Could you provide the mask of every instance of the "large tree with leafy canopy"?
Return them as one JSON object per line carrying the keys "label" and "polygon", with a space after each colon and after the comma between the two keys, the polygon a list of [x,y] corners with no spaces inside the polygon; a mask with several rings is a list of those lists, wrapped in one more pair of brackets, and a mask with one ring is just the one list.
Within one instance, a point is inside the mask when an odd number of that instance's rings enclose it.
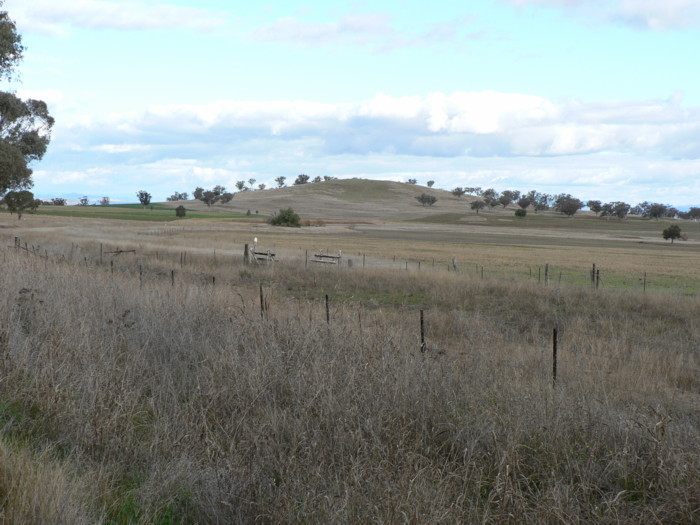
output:
{"label": "large tree with leafy canopy", "polygon": [[[30,162],[42,159],[50,140],[50,132],[55,120],[50,116],[45,102],[31,99],[22,100],[14,93],[0,91],[0,197],[10,190],[23,190],[32,186]],[[25,49],[21,42],[21,38],[7,12],[0,10],[0,80],[13,80],[16,67],[21,60]],[[4,5],[0,0],[0,8]]]}

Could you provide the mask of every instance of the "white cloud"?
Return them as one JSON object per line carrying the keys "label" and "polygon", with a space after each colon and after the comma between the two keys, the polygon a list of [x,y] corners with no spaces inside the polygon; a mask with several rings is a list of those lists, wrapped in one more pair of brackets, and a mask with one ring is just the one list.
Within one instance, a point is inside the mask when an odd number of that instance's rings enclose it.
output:
{"label": "white cloud", "polygon": [[[171,193],[214,184],[230,185],[252,177],[271,186],[278,175],[292,177],[299,173],[399,180],[407,173],[420,180],[435,179],[441,187],[470,186],[565,191],[588,198],[634,201],[657,199],[683,205],[687,195],[700,191],[700,108],[684,108],[677,99],[588,104],[577,100],[552,100],[525,94],[485,92],[434,93],[425,97],[393,97],[382,93],[362,102],[333,104],[298,101],[243,102],[225,101],[204,105],[162,106],[128,114],[74,120],[70,126],[58,122],[50,152],[40,167],[51,165],[58,181],[89,182],[102,194],[118,197],[110,186],[141,188],[145,180],[162,199]],[[88,171],[98,165],[111,174]],[[37,177],[37,183],[47,183],[50,177]]]}
{"label": "white cloud", "polygon": [[[253,144],[292,143],[303,150],[331,154],[385,152],[397,154],[437,156],[459,156],[467,152],[473,156],[560,156],[612,151],[646,154],[654,152],[672,157],[700,158],[700,110],[680,108],[676,99],[643,101],[614,104],[589,104],[574,100],[556,101],[536,96],[487,91],[479,92],[434,93],[426,97],[396,97],[380,94],[369,100],[354,104],[343,103],[333,104],[298,101],[243,102],[226,101],[204,105],[176,105],[153,107],[144,112],[98,121],[86,121],[84,131],[90,130],[92,147],[111,153],[140,152],[139,141],[148,141],[154,148],[169,145],[193,151],[216,144],[223,150],[245,149]],[[79,133],[80,124],[73,124],[72,133]]]}
{"label": "white cloud", "polygon": [[[293,17],[279,18],[271,24],[259,27],[249,34],[253,40],[267,42],[286,42],[307,47],[313,47],[321,45],[355,45],[369,48],[375,52],[386,52],[398,48],[437,44],[445,42],[453,42],[461,38],[462,34],[469,26],[473,19],[469,17],[465,17],[431,25],[422,32],[412,33],[398,30],[391,25],[392,17],[378,12],[343,16],[336,21],[326,22],[309,22]],[[479,33],[473,33],[464,37],[473,39],[479,37]]]}
{"label": "white cloud", "polygon": [[66,34],[71,26],[94,29],[142,30],[165,28],[184,27],[204,31],[219,27],[224,23],[223,17],[219,14],[203,9],[178,6],[164,2],[151,5],[134,0],[73,0],[67,1],[45,0],[7,0],[5,7],[10,10],[21,31],[33,31],[50,34]]}
{"label": "white cloud", "polygon": [[696,0],[508,0],[514,5],[543,5],[559,7],[570,10],[577,15],[611,21],[651,30],[665,30],[695,28],[700,27],[700,2]]}

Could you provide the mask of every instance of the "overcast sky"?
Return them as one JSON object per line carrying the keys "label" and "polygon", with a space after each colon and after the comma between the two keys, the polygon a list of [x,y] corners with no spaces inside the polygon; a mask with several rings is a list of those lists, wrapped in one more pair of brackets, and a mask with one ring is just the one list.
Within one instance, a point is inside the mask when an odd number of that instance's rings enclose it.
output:
{"label": "overcast sky", "polygon": [[584,200],[660,201],[678,206],[700,203],[700,0],[533,0],[289,2],[236,2],[225,0],[6,0],[4,7],[17,24],[27,50],[20,68],[21,81],[2,88],[47,101],[56,121],[52,142],[43,161],[34,164],[35,195],[43,198],[71,194],[134,202],[137,190],[147,190],[159,201],[174,193],[221,184],[233,190],[236,181],[252,179],[272,187],[280,174],[291,182],[299,174],[425,182],[434,179],[436,187],[474,186],[570,193]]}

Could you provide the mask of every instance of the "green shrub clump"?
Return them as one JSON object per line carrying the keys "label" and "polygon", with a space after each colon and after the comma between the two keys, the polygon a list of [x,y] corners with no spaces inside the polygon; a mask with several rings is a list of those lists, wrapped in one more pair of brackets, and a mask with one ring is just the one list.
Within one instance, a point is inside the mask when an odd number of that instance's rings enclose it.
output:
{"label": "green shrub clump", "polygon": [[279,226],[296,227],[301,227],[301,219],[299,215],[295,213],[291,207],[286,209],[282,209],[276,214],[271,217],[270,222],[271,225]]}
{"label": "green shrub clump", "polygon": [[526,210],[521,208],[522,209],[519,209],[515,210],[515,216],[518,217],[524,217],[527,215],[527,211]]}

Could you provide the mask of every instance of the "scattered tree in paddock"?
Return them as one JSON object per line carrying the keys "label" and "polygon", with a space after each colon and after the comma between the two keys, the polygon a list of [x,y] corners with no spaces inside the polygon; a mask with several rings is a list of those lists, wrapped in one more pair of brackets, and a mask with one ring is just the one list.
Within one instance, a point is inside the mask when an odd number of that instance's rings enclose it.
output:
{"label": "scattered tree in paddock", "polygon": [[590,211],[594,212],[597,217],[602,210],[602,204],[600,200],[588,200],[586,204]]}
{"label": "scattered tree in paddock", "polygon": [[430,189],[431,188],[434,186],[435,182],[434,180],[431,180],[427,181],[427,185]]}
{"label": "scattered tree in paddock", "polygon": [[517,200],[517,204],[520,208],[524,210],[528,208],[532,203],[532,199],[528,196],[527,195],[523,195]]}
{"label": "scattered tree in paddock", "polygon": [[628,214],[631,208],[629,204],[619,201],[607,203],[601,206],[600,213],[601,217],[615,217],[621,220],[625,218]]}
{"label": "scattered tree in paddock", "polygon": [[216,185],[211,190],[215,195],[220,196],[226,193],[226,189],[224,186],[220,185]]}
{"label": "scattered tree in paddock", "polygon": [[109,206],[110,204],[110,198],[107,196],[103,196],[105,197],[102,197],[99,203],[100,205],[105,206]]}
{"label": "scattered tree in paddock", "polygon": [[149,205],[152,197],[151,194],[144,190],[140,190],[136,194],[141,204],[145,207]]}
{"label": "scattered tree in paddock", "polygon": [[82,196],[79,200],[79,205],[83,206],[87,206],[89,203],[89,198],[86,196]]}
{"label": "scattered tree in paddock", "polygon": [[218,196],[221,203],[225,204],[229,202],[234,198],[234,194],[230,192],[226,192]]}
{"label": "scattered tree in paddock", "polygon": [[672,245],[675,239],[680,239],[682,236],[682,232],[680,226],[674,224],[669,226],[663,230],[662,235],[665,240],[671,239]]}
{"label": "scattered tree in paddock", "polygon": [[11,191],[6,194],[2,202],[6,205],[9,211],[18,215],[18,220],[21,219],[24,212],[26,210],[31,213],[40,205],[40,201],[34,198],[33,193],[27,190],[21,190],[19,191]]}
{"label": "scattered tree in paddock", "polygon": [[193,194],[193,198],[197,200],[202,200],[203,195],[205,190],[201,187],[197,187],[194,191]]}
{"label": "scattered tree in paddock", "polygon": [[266,184],[262,183],[258,185],[258,189],[261,190],[265,190],[266,188]]}
{"label": "scattered tree in paddock", "polygon": [[451,191],[452,195],[457,196],[455,197],[461,198],[466,192],[464,188],[460,187],[456,187]]}
{"label": "scattered tree in paddock", "polygon": [[235,183],[235,187],[240,191],[244,191],[247,189],[245,185],[245,181],[241,180]]}
{"label": "scattered tree in paddock", "polygon": [[305,174],[299,174],[295,180],[293,185],[301,185],[306,184],[310,181],[310,176]]}
{"label": "scattered tree in paddock", "polygon": [[51,201],[52,205],[57,206],[65,206],[67,202],[65,198],[52,198]]}
{"label": "scattered tree in paddock", "polygon": [[527,214],[527,213],[526,209],[522,208],[515,210],[515,216],[521,218],[526,216]]}
{"label": "scattered tree in paddock", "polygon": [[555,210],[568,216],[573,216],[579,210],[584,206],[583,202],[569,194],[560,194],[555,198],[554,205]]}
{"label": "scattered tree in paddock", "polygon": [[479,211],[484,208],[487,204],[483,201],[485,200],[478,199],[471,202],[470,207],[472,210],[476,211],[477,214],[479,214]]}
{"label": "scattered tree in paddock", "polygon": [[184,206],[182,205],[180,205],[175,209],[176,217],[181,218],[185,217],[186,213],[186,210]]}
{"label": "scattered tree in paddock", "polygon": [[419,196],[414,197],[418,202],[422,204],[423,207],[427,206],[431,206],[436,203],[438,199],[434,196],[423,193]]}
{"label": "scattered tree in paddock", "polygon": [[412,185],[416,185],[417,183],[417,179],[411,178],[409,179],[408,179],[407,183]]}
{"label": "scattered tree in paddock", "polygon": [[281,188],[285,186],[286,181],[286,177],[284,176],[280,176],[274,179],[278,186],[278,188]]}
{"label": "scattered tree in paddock", "polygon": [[[170,196],[166,198],[167,201],[172,202],[187,200],[188,198],[188,193],[184,192],[181,193],[176,191]],[[200,189],[202,188],[197,188]]]}
{"label": "scattered tree in paddock", "polygon": [[201,199],[209,208],[219,200],[219,196],[217,195],[212,191],[205,191]]}
{"label": "scattered tree in paddock", "polygon": [[513,202],[519,200],[520,196],[520,191],[516,190],[506,190],[502,192],[498,198],[499,202],[504,208]]}
{"label": "scattered tree in paddock", "polygon": [[314,183],[318,183],[322,182],[322,178],[320,176],[316,176],[312,181]]}

